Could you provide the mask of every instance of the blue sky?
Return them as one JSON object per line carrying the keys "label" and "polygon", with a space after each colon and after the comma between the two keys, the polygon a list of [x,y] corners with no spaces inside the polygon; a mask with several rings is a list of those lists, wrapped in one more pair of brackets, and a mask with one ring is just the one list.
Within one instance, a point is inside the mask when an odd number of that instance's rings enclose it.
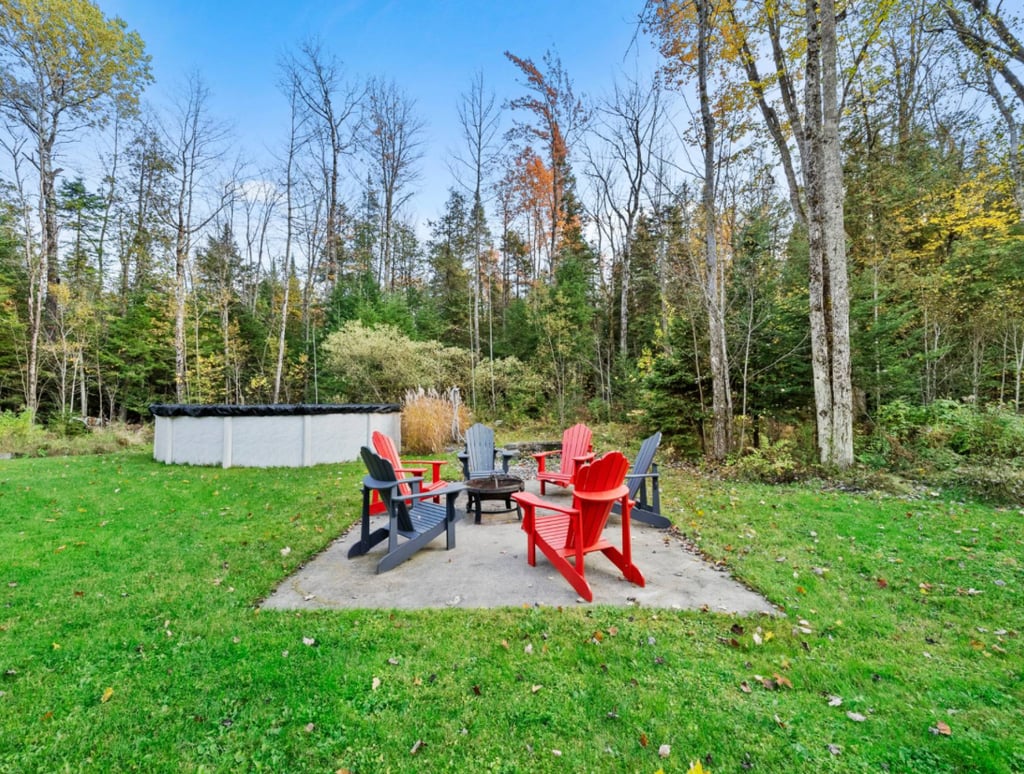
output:
{"label": "blue sky", "polygon": [[257,161],[282,142],[287,128],[286,105],[277,85],[280,57],[311,36],[319,36],[323,48],[337,56],[353,77],[376,76],[394,80],[415,101],[426,128],[421,184],[425,193],[412,205],[422,219],[437,216],[452,180],[444,156],[459,143],[456,107],[459,95],[467,90],[474,72],[483,71],[486,86],[494,90],[498,102],[524,92],[517,84],[518,71],[502,54],[506,50],[539,62],[548,48],[557,52],[578,91],[595,97],[609,90],[617,73],[651,74],[657,60],[649,42],[640,35],[631,48],[642,0],[544,0],[502,1],[359,0],[270,2],[230,0],[96,0],[106,15],[120,17],[145,41],[156,80],[146,97],[159,105],[196,70],[211,91],[211,108],[215,116],[233,123],[246,155]]}

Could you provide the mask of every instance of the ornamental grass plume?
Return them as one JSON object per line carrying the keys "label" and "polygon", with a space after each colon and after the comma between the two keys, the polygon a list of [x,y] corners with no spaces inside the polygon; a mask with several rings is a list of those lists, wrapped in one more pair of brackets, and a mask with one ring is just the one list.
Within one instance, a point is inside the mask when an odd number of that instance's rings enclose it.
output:
{"label": "ornamental grass plume", "polygon": [[446,445],[458,440],[461,436],[462,428],[468,426],[470,417],[468,409],[461,402],[457,388],[449,389],[443,397],[434,390],[425,390],[421,389],[407,391],[403,402],[402,421],[402,446],[408,452],[437,454],[444,451]]}

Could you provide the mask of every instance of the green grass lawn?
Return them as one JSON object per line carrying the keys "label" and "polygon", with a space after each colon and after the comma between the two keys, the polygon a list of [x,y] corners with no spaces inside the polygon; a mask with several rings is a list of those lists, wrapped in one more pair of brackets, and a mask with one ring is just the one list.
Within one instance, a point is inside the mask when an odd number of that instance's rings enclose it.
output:
{"label": "green grass lawn", "polygon": [[710,612],[580,607],[489,610],[272,612],[259,610],[259,599],[358,518],[360,465],[284,470],[169,467],[137,454],[0,461],[0,771],[290,772],[381,771],[685,771],[698,759],[712,772],[763,771],[1024,772],[1024,658],[1022,654],[1024,531],[1022,513],[926,497],[912,500],[793,487],[733,486],[664,473],[664,507],[705,552],[787,611],[786,618],[735,618]]}

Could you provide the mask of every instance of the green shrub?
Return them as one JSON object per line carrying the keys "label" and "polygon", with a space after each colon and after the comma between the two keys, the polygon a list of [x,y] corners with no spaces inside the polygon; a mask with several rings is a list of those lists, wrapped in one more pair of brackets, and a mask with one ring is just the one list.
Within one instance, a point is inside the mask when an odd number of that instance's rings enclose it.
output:
{"label": "green shrub", "polygon": [[966,498],[975,499],[988,503],[1019,507],[1024,506],[1024,470],[1006,463],[990,464],[982,465],[962,465],[953,469],[931,474],[930,483],[934,485],[961,495]]}
{"label": "green shrub", "polygon": [[420,389],[443,392],[453,386],[460,388],[464,400],[469,400],[475,385],[478,408],[486,414],[493,398],[495,410],[491,412],[505,419],[514,421],[537,416],[545,407],[545,392],[543,380],[532,368],[515,357],[482,361],[473,370],[470,350],[447,346],[435,341],[414,341],[394,326],[382,324],[367,327],[359,321],[349,321],[338,331],[332,333],[324,343],[324,367],[336,377],[342,386],[339,398],[355,402],[381,401],[400,402],[408,392]]}
{"label": "green shrub", "polygon": [[[493,360],[486,359],[478,365],[474,373],[477,396],[477,405],[480,413],[491,418],[500,418],[515,424],[542,415],[546,402],[546,390],[542,378],[531,366],[512,356]],[[464,390],[463,397],[468,400],[471,392]],[[490,410],[493,398],[494,411]]]}
{"label": "green shrub", "polygon": [[799,476],[800,466],[794,456],[794,442],[786,438],[773,444],[769,442],[760,448],[755,449],[750,453],[736,458],[730,465],[728,471],[734,477],[741,480],[771,483],[783,483],[795,481]]}
{"label": "green shrub", "polygon": [[925,406],[913,406],[901,399],[881,407],[877,412],[875,430],[865,444],[865,450],[884,454],[888,457],[908,452],[913,456],[932,458],[947,467],[956,461],[956,457],[1006,459],[1024,456],[1024,418],[1001,406],[978,407],[949,400],[937,400]]}
{"label": "green shrub", "polygon": [[324,343],[325,367],[336,375],[342,383],[342,399],[357,402],[384,401],[399,402],[407,391],[419,388],[443,390],[452,385],[464,385],[469,363],[469,352],[455,348],[446,347],[437,342],[420,342],[412,340],[392,325],[381,324],[368,327],[353,319],[330,335]]}
{"label": "green shrub", "polygon": [[[66,424],[51,419],[46,429],[32,421],[32,412],[24,411],[17,414],[8,411],[0,414],[0,452],[21,456],[47,456],[107,453],[152,443],[152,426],[116,423],[100,428],[89,429],[79,420],[66,419]],[[65,428],[70,428],[70,432],[64,432]]]}
{"label": "green shrub", "polygon": [[5,411],[0,414],[0,452],[15,454],[23,454],[40,442],[45,436],[45,431],[34,422],[35,416],[32,410],[27,409],[20,412]]}
{"label": "green shrub", "polygon": [[72,438],[90,434],[90,429],[82,418],[77,414],[71,411],[65,410],[66,411],[56,412],[47,420],[47,429],[56,435],[63,438]]}

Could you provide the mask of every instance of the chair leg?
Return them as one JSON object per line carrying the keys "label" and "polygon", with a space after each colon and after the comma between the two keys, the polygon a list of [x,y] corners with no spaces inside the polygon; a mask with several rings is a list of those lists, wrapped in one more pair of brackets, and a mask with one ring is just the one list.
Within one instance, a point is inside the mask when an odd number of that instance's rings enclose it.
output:
{"label": "chair leg", "polygon": [[625,578],[629,581],[641,587],[645,587],[645,580],[639,568],[624,556],[617,548],[611,547],[603,548],[601,553],[604,553],[615,566],[619,568]]}
{"label": "chair leg", "polygon": [[583,564],[581,560],[578,568],[561,555],[553,548],[542,540],[538,544],[542,552],[555,568],[570,584],[582,598],[589,602],[593,602],[593,591],[583,575]]}
{"label": "chair leg", "polygon": [[446,519],[446,549],[450,550],[454,549],[456,545],[455,524],[456,519],[454,517]]}

